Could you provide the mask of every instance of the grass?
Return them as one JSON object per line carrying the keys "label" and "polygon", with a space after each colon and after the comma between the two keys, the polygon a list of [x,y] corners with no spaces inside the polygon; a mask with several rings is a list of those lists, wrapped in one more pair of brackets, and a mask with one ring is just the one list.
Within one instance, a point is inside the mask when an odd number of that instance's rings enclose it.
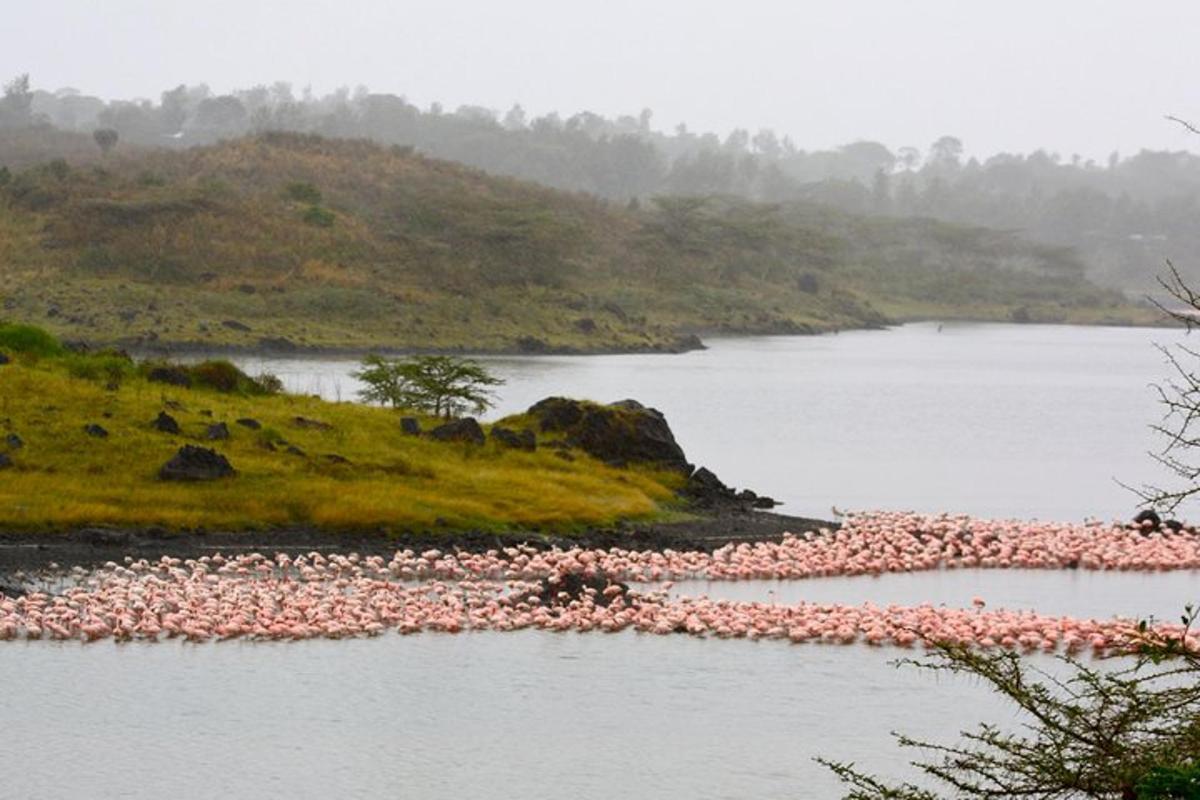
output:
{"label": "grass", "polygon": [[[570,462],[545,449],[530,453],[504,449],[490,441],[484,446],[443,443],[402,434],[395,411],[299,396],[224,392],[204,386],[185,388],[149,382],[139,370],[129,370],[119,384],[72,375],[72,358],[17,353],[9,365],[0,366],[0,437],[16,432],[24,446],[7,450],[14,464],[0,473],[0,531],[52,531],[87,525],[162,526],[171,529],[262,529],[305,525],[332,530],[505,529],[533,525],[560,529],[669,514],[682,477],[649,468],[612,468],[577,452]],[[185,443],[212,447],[227,456],[238,473],[231,478],[198,484],[159,481],[156,471]],[[159,433],[150,423],[164,409],[180,422],[181,435]],[[224,421],[232,434],[228,441],[209,442],[204,435],[208,425]],[[87,435],[84,425],[101,424],[110,433],[104,440]],[[234,422],[247,417],[261,421],[262,430],[251,430]],[[296,424],[297,416],[328,424],[328,430]],[[303,456],[288,453],[283,442],[301,449]],[[74,364],[104,357],[76,356]],[[334,464],[331,454],[349,461]]]}
{"label": "grass", "polygon": [[885,323],[907,308],[929,317],[1006,316],[1019,307],[1070,308],[1077,317],[1137,322],[1146,312],[1082,278],[1082,264],[1068,251],[1029,244],[1010,234],[926,220],[867,218],[803,204],[767,205],[724,198],[663,198],[633,210],[373,144],[290,134],[268,134],[185,151],[136,150],[99,160],[65,149],[69,159],[29,165],[28,150],[0,135],[0,164],[12,163],[15,174],[0,190],[0,296],[6,315],[45,327],[66,339],[140,347],[257,348],[268,342],[312,349],[486,351],[612,351],[670,349],[691,332],[757,333],[819,331]]}

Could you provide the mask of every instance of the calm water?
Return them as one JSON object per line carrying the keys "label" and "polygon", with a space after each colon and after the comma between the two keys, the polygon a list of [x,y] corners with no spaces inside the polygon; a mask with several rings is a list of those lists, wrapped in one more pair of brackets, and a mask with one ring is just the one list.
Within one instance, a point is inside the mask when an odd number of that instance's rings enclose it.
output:
{"label": "calm water", "polygon": [[[1013,725],[1017,720],[976,684],[891,667],[899,650],[645,636],[526,633],[386,636],[374,640],[280,644],[151,645],[8,643],[0,647],[0,717],[6,736],[0,752],[0,798],[116,797],[463,798],[825,798],[838,796],[837,785],[812,759],[817,753],[902,775],[905,760],[888,739],[891,729],[941,739],[982,718]],[[949,509],[992,515],[1055,518],[1126,515],[1134,502],[1112,479],[1136,482],[1159,477],[1145,452],[1156,407],[1147,385],[1164,374],[1151,342],[1178,337],[1166,331],[970,325],[913,325],[898,330],[824,337],[727,340],[688,355],[492,360],[506,379],[500,413],[518,410],[549,394],[638,399],[663,409],[692,460],[711,466],[729,481],[775,494],[794,512],[820,514],[838,507]],[[1196,573],[1152,574],[1002,571],[947,572],[789,582],[681,583],[675,592],[741,599],[965,605],[978,594],[990,605],[1087,616],[1148,615],[1171,618],[1199,594]],[[248,364],[278,372],[293,389],[351,398],[348,362],[291,361]]]}
{"label": "calm water", "polygon": [[[1075,520],[1090,516],[1125,518],[1137,503],[1117,481],[1135,485],[1165,477],[1146,451],[1155,445],[1148,428],[1160,415],[1150,384],[1167,376],[1167,368],[1153,344],[1179,341],[1184,334],[1173,330],[965,324],[912,324],[885,332],[854,332],[822,337],[777,337],[712,340],[708,350],[679,355],[498,358],[486,359],[507,382],[493,417],[518,411],[549,395],[564,395],[608,401],[631,397],[663,410],[690,460],[710,467],[728,483],[754,489],[785,501],[784,512],[828,517],[830,508],[948,510],[990,516]],[[243,360],[244,367],[276,372],[292,390],[350,400],[355,397],[354,360]]]}

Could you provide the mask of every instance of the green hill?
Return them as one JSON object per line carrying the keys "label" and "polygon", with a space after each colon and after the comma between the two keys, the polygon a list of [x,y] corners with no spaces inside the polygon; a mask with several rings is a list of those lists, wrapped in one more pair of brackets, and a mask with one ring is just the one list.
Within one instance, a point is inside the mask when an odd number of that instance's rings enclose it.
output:
{"label": "green hill", "polygon": [[808,204],[766,205],[725,198],[660,198],[629,209],[585,195],[569,194],[371,143],[291,134],[268,134],[185,151],[146,150],[87,162],[56,160],[0,173],[0,314],[46,326],[63,337],[98,343],[207,347],[385,348],[539,352],[671,349],[690,345],[689,334],[714,331],[756,333],[817,331],[931,317],[1125,323],[1152,320],[1153,314],[1087,282],[1071,251],[1024,242],[1011,234],[932,221],[860,217]]}

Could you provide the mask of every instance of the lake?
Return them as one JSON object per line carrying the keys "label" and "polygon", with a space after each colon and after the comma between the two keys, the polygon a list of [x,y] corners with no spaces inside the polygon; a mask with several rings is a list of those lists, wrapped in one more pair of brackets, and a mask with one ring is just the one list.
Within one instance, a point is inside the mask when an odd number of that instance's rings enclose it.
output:
{"label": "lake", "polygon": [[[0,756],[0,797],[405,798],[825,798],[839,796],[837,783],[812,757],[853,760],[887,775],[903,774],[906,758],[890,741],[889,730],[943,739],[978,720],[1018,721],[978,684],[892,667],[900,649],[641,635],[564,634],[524,631],[290,643],[146,644],[15,642],[0,644],[0,715],[7,735]],[[1181,333],[1161,330],[950,324],[815,337],[713,340],[708,350],[688,354],[486,359],[506,381],[494,419],[554,393],[610,400],[632,397],[663,410],[689,456],[726,479],[781,498],[791,514],[827,515],[831,505],[1063,519],[1128,516],[1137,503],[1114,479],[1136,484],[1165,478],[1146,452],[1153,444],[1147,428],[1159,413],[1149,384],[1165,376],[1165,365],[1151,343],[1177,341]],[[1084,616],[1151,615],[1172,619],[1196,594],[1196,574],[952,570],[928,573],[781,582],[679,583],[674,593],[793,602],[968,604],[975,594],[996,606]],[[275,371],[294,390],[350,399],[353,361],[242,359],[247,369]]]}
{"label": "lake", "polygon": [[[984,516],[1076,520],[1087,517],[1128,518],[1137,498],[1117,481],[1133,486],[1167,479],[1147,451],[1158,446],[1148,427],[1162,416],[1151,384],[1166,378],[1169,370],[1154,343],[1177,343],[1186,336],[1179,330],[928,322],[884,331],[860,331],[813,337],[763,337],[709,340],[709,349],[678,355],[491,357],[484,359],[506,381],[490,418],[520,411],[546,396],[561,395],[609,401],[631,397],[663,411],[690,459],[713,470],[729,484],[751,488],[786,502],[781,512],[827,518],[831,508],[945,510]],[[240,364],[252,373],[276,373],[290,390],[350,401],[356,396],[355,359],[240,359]]]}

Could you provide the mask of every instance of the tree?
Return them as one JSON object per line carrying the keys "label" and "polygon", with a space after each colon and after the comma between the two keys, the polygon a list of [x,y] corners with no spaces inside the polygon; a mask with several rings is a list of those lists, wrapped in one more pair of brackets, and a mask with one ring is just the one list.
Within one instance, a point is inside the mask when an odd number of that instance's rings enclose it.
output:
{"label": "tree", "polygon": [[[1135,656],[1129,666],[1114,668],[1091,667],[1069,656],[1060,659],[1071,671],[1065,677],[1031,666],[1014,652],[987,653],[956,644],[935,643],[932,660],[903,662],[931,670],[976,678],[1016,706],[1022,725],[1002,727],[985,723],[963,734],[960,744],[937,744],[897,735],[900,746],[930,753],[931,759],[913,762],[935,785],[948,789],[954,798],[1112,798],[1116,800],[1159,800],[1200,797],[1200,657],[1192,630],[1197,613],[1189,606],[1181,627],[1158,629],[1143,623],[1131,631],[1127,647]],[[938,800],[946,795],[908,783],[894,785],[856,769],[854,765],[819,759],[851,788],[846,800]]]}
{"label": "tree", "polygon": [[107,155],[117,143],[119,139],[119,135],[116,129],[110,128],[101,128],[94,131],[93,136],[96,143],[100,148],[103,154]]}
{"label": "tree", "polygon": [[492,387],[503,385],[504,381],[491,373],[476,361],[448,356],[419,356],[396,360],[370,354],[362,362],[362,368],[353,375],[366,385],[358,394],[365,401],[390,405],[395,408],[407,408],[449,418],[469,410],[475,413],[483,413],[495,403]]}
{"label": "tree", "polygon": [[15,77],[3,86],[4,95],[0,100],[0,127],[18,127],[30,124],[33,120],[32,109],[33,92],[30,87],[30,79],[27,73]]}

